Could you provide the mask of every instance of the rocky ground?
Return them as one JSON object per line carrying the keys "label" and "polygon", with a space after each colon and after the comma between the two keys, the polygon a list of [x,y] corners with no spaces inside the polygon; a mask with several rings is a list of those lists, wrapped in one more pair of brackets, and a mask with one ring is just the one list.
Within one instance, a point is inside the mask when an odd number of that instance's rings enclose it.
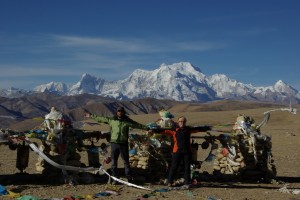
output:
{"label": "rocky ground", "polygon": [[[25,169],[26,174],[18,174],[19,170],[16,167],[16,151],[12,151],[5,145],[0,145],[0,185],[4,186],[6,189],[19,194],[22,196],[29,195],[38,198],[45,199],[56,198],[61,199],[65,197],[78,196],[88,199],[98,194],[105,194],[104,191],[118,190],[118,195],[113,194],[109,196],[97,197],[100,199],[191,199],[221,199],[225,200],[234,199],[248,200],[253,199],[288,199],[293,200],[300,199],[300,194],[291,194],[300,190],[300,151],[299,147],[300,143],[300,119],[299,114],[293,115],[287,112],[273,112],[271,116],[269,123],[262,128],[262,132],[272,137],[273,150],[272,150],[277,171],[277,175],[276,180],[271,183],[266,183],[258,181],[253,182],[243,181],[212,181],[202,180],[194,187],[188,190],[177,190],[165,191],[167,187],[156,182],[146,181],[138,184],[153,191],[130,187],[125,185],[111,186],[107,184],[107,175],[96,176],[97,180],[95,183],[91,183],[75,185],[65,184],[57,179],[45,179],[35,171],[35,165],[38,155],[31,151],[30,152],[29,166]],[[261,120],[262,114],[267,108],[220,112],[185,113],[181,111],[174,111],[177,117],[183,114],[188,117],[188,123],[193,124],[201,123],[214,125],[222,123],[234,122],[236,114],[242,112],[253,117],[259,121]],[[146,123],[147,121],[155,119],[156,116],[147,117],[143,116],[131,116],[136,120]],[[204,163],[200,171],[202,174],[204,169],[211,167],[209,163]],[[82,154],[82,162],[87,162],[86,154]],[[12,199],[8,197],[0,196],[0,199]],[[103,165],[107,170],[110,165]]]}

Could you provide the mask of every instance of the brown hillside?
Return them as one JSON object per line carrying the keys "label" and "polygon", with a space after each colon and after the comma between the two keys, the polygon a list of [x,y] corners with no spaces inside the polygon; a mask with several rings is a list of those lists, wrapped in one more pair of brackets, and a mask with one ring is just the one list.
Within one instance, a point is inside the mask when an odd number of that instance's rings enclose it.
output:
{"label": "brown hillside", "polygon": [[[0,122],[0,128],[8,128],[21,131],[35,128],[42,123],[42,119],[52,105],[62,109],[63,113],[67,116],[74,122],[83,121],[83,117],[84,111],[87,110],[98,115],[111,116],[113,115],[117,107],[122,106],[125,108],[128,115],[146,115],[149,120],[153,114],[153,120],[161,108],[168,110],[173,113],[178,113],[176,116],[190,113],[192,121],[198,117],[192,117],[199,112],[206,114],[202,117],[201,115],[201,121],[205,122],[205,117],[209,115],[216,116],[211,112],[224,111],[236,111],[233,117],[242,110],[248,109],[265,108],[271,109],[283,107],[283,105],[257,102],[233,101],[227,100],[204,103],[177,102],[169,100],[160,100],[148,98],[144,99],[127,101],[112,101],[111,99],[90,95],[81,95],[68,97],[52,96],[48,96],[40,95],[42,96],[37,96],[20,99],[18,101],[14,99],[6,109],[3,109],[3,115],[8,115],[9,112],[14,114],[21,113],[22,118],[18,118],[14,120],[3,118],[2,122]],[[218,123],[222,123],[219,119],[215,118]],[[3,105],[8,105],[8,102],[4,102]],[[26,102],[25,106],[23,106],[22,102]],[[18,112],[11,110],[16,108]],[[27,117],[26,113],[31,113]],[[37,117],[41,120],[36,120]],[[17,101],[18,103],[14,105]]]}

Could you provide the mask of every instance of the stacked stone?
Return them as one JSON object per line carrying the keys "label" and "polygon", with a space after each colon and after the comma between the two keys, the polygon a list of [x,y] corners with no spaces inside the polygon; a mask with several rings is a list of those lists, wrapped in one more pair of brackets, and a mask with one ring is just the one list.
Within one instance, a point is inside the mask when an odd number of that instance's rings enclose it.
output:
{"label": "stacked stone", "polygon": [[171,160],[171,143],[168,143],[168,141],[161,141],[159,147],[156,146],[148,142],[149,143],[146,142],[141,145],[134,145],[134,146],[129,152],[130,159],[129,157],[130,164],[134,172],[137,176],[145,176],[145,178],[150,178],[153,180],[157,180],[162,177],[165,177],[166,175],[167,170]]}
{"label": "stacked stone", "polygon": [[[236,150],[237,153],[234,155],[229,153],[227,148],[225,147],[221,147],[217,149],[217,153],[216,158],[214,162],[214,171],[217,171],[221,173],[222,174],[238,174],[245,166],[244,157],[238,148]],[[230,148],[235,148],[235,146],[233,146]]]}
{"label": "stacked stone", "polygon": [[[229,174],[240,176],[243,178],[249,177],[256,178],[260,178],[273,179],[276,175],[276,170],[272,156],[271,149],[272,147],[271,138],[267,136],[262,134],[257,129],[253,128],[253,124],[249,124],[249,126],[240,128],[238,121],[234,127],[235,134],[231,135],[229,140],[223,141],[221,139],[221,147],[216,150],[215,156],[216,158],[214,164],[214,172],[218,174],[228,175]],[[241,117],[240,115],[237,120],[244,122],[245,118],[240,119]]]}
{"label": "stacked stone", "polygon": [[[73,166],[80,167],[82,164],[80,160],[81,158],[80,154],[76,150],[78,146],[77,141],[77,136],[75,132],[71,129],[64,129],[58,132],[56,132],[51,129],[46,140],[40,145],[39,149],[48,157],[55,162],[60,164]],[[61,169],[54,167],[45,161],[42,157],[38,157],[38,160],[36,164],[36,170],[41,173],[50,176],[59,176],[61,173]]]}
{"label": "stacked stone", "polygon": [[[141,150],[134,151],[137,152],[133,154],[129,154],[130,156],[129,160],[132,168],[136,168],[145,169],[143,170],[149,169],[149,165],[150,157],[149,152],[145,151]],[[142,146],[143,149],[147,149],[147,146],[145,145]]]}
{"label": "stacked stone", "polygon": [[[243,175],[255,176],[255,175],[259,176],[262,175],[266,177],[264,178],[274,178],[276,175],[276,169],[272,155],[271,150],[272,145],[271,140],[269,137],[262,135],[255,136],[257,135],[251,136],[243,135],[242,141],[244,141],[244,142],[240,144],[246,144],[244,145],[240,145],[241,152],[243,153],[245,158],[244,160],[245,166],[243,171]],[[263,137],[258,137],[261,136]]]}

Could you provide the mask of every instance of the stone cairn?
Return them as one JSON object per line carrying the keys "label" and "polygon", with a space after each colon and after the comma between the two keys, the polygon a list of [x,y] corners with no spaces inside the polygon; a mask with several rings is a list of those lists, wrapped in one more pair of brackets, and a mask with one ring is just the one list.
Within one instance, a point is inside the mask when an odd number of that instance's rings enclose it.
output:
{"label": "stone cairn", "polygon": [[134,175],[142,180],[140,181],[149,180],[154,181],[158,181],[162,178],[165,178],[170,165],[171,159],[172,146],[170,141],[170,137],[162,135],[155,134],[150,138],[146,135],[135,135],[131,134],[130,137],[135,139],[130,140],[130,146],[132,147],[129,153],[130,158],[129,158],[132,171],[136,174]]}
{"label": "stone cairn", "polygon": [[220,144],[214,146],[217,147],[211,151],[215,155],[214,166],[214,174],[219,178],[226,178],[226,176],[231,178],[235,177],[249,180],[252,179],[256,180],[259,179],[264,179],[265,181],[269,181],[276,177],[276,170],[273,159],[271,151],[272,145],[270,137],[260,133],[260,130],[256,129],[256,126],[252,118],[244,115],[239,115],[233,128],[232,134],[228,135],[222,135],[219,138]]}
{"label": "stone cairn", "polygon": [[[165,178],[168,173],[169,167],[171,162],[172,142],[172,137],[161,134],[155,134],[149,138],[148,134],[130,134],[129,144],[131,150],[129,151],[130,159],[130,164],[136,176],[142,179],[153,181],[160,181]],[[157,129],[161,128],[168,129],[173,128],[175,125],[172,119],[174,116],[169,112],[165,110],[159,111],[160,118],[156,122],[148,124],[148,128]]]}
{"label": "stone cairn", "polygon": [[[80,167],[82,164],[80,160],[81,158],[80,154],[76,151],[79,145],[77,138],[77,134],[72,127],[71,122],[64,115],[53,106],[50,113],[46,115],[43,123],[41,128],[42,128],[44,132],[48,133],[46,139],[42,140],[42,144],[38,147],[45,155],[55,162],[60,164],[73,166]],[[42,174],[53,177],[61,177],[61,169],[54,167],[45,161],[42,157],[38,157],[38,160],[36,164],[36,170]]]}

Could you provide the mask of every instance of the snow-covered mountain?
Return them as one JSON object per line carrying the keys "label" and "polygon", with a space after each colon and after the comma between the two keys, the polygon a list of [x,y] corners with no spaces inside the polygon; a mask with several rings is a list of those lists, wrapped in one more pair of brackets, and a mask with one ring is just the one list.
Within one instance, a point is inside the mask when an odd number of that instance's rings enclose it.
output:
{"label": "snow-covered mountain", "polygon": [[64,95],[74,95],[86,93],[99,95],[108,97],[112,97],[120,100],[129,99],[135,99],[149,97],[160,99],[170,99],[180,101],[192,101],[203,102],[221,99],[231,99],[248,100],[265,101],[283,103],[300,103],[300,94],[297,90],[280,80],[273,86],[263,87],[255,87],[250,84],[245,84],[232,79],[223,74],[216,74],[211,76],[207,76],[198,68],[187,62],[181,62],[170,65],[163,64],[157,69],[150,71],[139,69],[135,70],[130,76],[123,80],[115,81],[109,81],[87,74],[83,74],[79,82],[73,85],[69,86],[63,83],[57,83],[53,82],[43,85],[38,86],[33,90],[36,92],[49,92]]}
{"label": "snow-covered mountain", "polygon": [[11,88],[5,89],[1,89],[0,92],[0,97],[15,98],[23,96],[27,94],[33,93],[30,91],[25,90],[12,87]]}
{"label": "snow-covered mountain", "polygon": [[38,86],[34,88],[34,91],[39,92],[52,93],[60,95],[64,95],[69,92],[69,88],[65,83],[55,82],[50,82],[50,83]]}

